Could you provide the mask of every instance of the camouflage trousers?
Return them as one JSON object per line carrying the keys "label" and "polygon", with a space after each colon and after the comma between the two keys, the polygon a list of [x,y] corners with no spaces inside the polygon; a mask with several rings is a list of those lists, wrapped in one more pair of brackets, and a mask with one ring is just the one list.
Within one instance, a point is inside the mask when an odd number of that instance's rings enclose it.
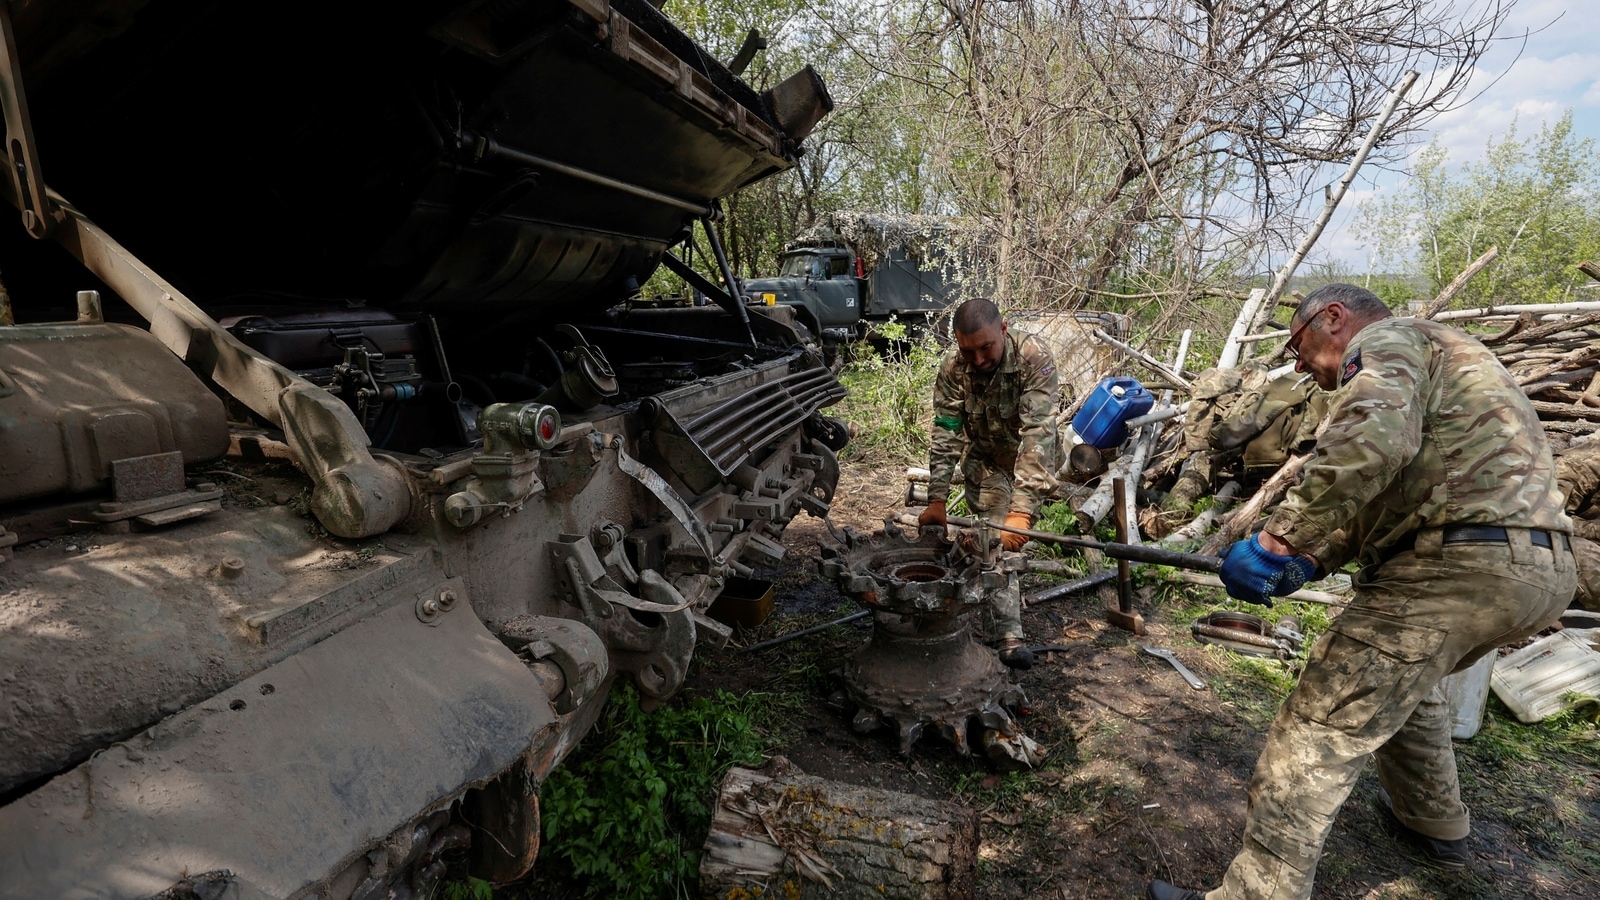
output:
{"label": "camouflage trousers", "polygon": [[1358,573],[1354,601],[1317,642],[1303,675],[1275,718],[1249,788],[1244,847],[1209,900],[1303,900],[1310,897],[1318,858],[1335,817],[1370,755],[1398,819],[1413,830],[1440,840],[1461,839],[1469,834],[1469,814],[1460,799],[1448,703],[1439,682],[1502,645],[1534,634],[1559,616],[1573,595],[1576,579],[1574,559],[1559,535],[1554,550],[1533,545],[1526,529],[1508,529],[1511,543],[1441,543],[1438,528],[1419,531],[1416,548]]}
{"label": "camouflage trousers", "polygon": [[[967,503],[974,515],[996,524],[1003,524],[1009,512],[1012,495],[1011,473],[985,460],[974,458],[970,453],[963,465],[963,473]],[[991,594],[986,617],[987,636],[991,642],[1011,637],[1023,638],[1019,576],[1011,572],[1005,587]]]}
{"label": "camouflage trousers", "polygon": [[1594,541],[1575,536],[1572,539],[1572,548],[1576,559],[1578,571],[1578,586],[1574,599],[1575,604],[1590,611],[1600,611],[1600,545]]}

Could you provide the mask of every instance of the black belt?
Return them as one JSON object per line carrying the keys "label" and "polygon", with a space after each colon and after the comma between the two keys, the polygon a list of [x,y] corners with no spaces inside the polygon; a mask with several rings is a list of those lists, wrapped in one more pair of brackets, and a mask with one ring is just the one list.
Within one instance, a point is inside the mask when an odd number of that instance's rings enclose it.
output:
{"label": "black belt", "polygon": [[[1454,525],[1441,528],[1441,543],[1509,543],[1509,533],[1505,527],[1484,525]],[[1416,542],[1416,532],[1413,531],[1380,552],[1380,564],[1404,552],[1414,549]],[[1529,530],[1530,540],[1534,546],[1552,549],[1555,545],[1554,537],[1562,537],[1562,546],[1571,549],[1566,534],[1541,530]]]}

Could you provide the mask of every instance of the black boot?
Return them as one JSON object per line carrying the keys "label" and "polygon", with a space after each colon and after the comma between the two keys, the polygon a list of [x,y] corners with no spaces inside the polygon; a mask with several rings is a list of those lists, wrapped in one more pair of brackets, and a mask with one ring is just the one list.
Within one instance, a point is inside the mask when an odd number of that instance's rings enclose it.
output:
{"label": "black boot", "polygon": [[1002,664],[1013,669],[1024,670],[1030,669],[1034,663],[1034,655],[1022,639],[1014,637],[1003,638],[997,645],[998,657]]}
{"label": "black boot", "polygon": [[1147,890],[1147,900],[1204,900],[1204,896],[1201,892],[1177,887],[1162,880],[1152,880],[1149,884]]}
{"label": "black boot", "polygon": [[1472,859],[1465,839],[1445,840],[1430,837],[1414,830],[1402,823],[1394,813],[1392,799],[1380,784],[1378,792],[1377,805],[1382,816],[1389,827],[1421,853],[1429,864],[1442,869],[1453,870],[1465,870]]}

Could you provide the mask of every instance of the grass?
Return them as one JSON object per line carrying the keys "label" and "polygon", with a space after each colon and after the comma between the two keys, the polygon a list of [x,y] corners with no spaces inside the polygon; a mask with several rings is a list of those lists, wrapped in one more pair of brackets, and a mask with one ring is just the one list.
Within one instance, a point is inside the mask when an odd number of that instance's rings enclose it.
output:
{"label": "grass", "polygon": [[855,356],[840,373],[840,381],[850,393],[837,407],[836,413],[860,429],[843,452],[845,459],[869,459],[887,464],[927,464],[932,413],[933,390],[943,349],[930,339],[900,346],[904,349],[892,358],[880,354],[863,345],[857,347]]}

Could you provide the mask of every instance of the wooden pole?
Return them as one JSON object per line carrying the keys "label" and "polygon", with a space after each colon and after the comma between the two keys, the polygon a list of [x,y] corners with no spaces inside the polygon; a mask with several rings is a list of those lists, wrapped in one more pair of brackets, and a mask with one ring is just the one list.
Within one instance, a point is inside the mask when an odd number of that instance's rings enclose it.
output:
{"label": "wooden pole", "polygon": [[1447,308],[1452,299],[1469,281],[1497,258],[1498,252],[1497,245],[1492,247],[1457,275],[1440,293],[1436,298],[1428,303],[1420,313],[1420,318],[1433,319]]}
{"label": "wooden pole", "polygon": [[[1266,293],[1266,301],[1261,308],[1269,314],[1296,269],[1318,240],[1380,136],[1384,128],[1404,96],[1419,77],[1419,72],[1409,71],[1404,74],[1400,82],[1391,92],[1384,106],[1374,121],[1364,141],[1335,187],[1330,190],[1325,189],[1325,200],[1322,210],[1292,256],[1276,274],[1273,283]],[[1251,322],[1250,331],[1258,331],[1266,318],[1259,310]]]}

